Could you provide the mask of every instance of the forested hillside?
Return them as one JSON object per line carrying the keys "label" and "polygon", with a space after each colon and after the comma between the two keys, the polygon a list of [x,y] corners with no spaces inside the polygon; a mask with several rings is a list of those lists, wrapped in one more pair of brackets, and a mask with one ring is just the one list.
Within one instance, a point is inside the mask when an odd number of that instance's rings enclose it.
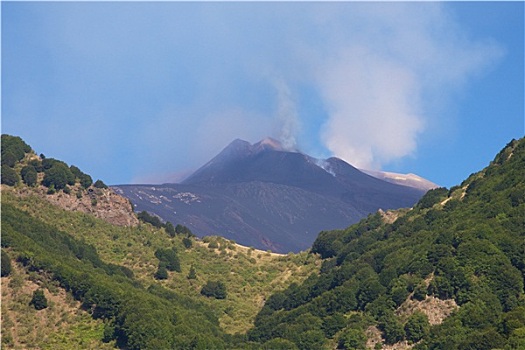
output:
{"label": "forested hillside", "polygon": [[[40,168],[36,169],[37,179],[29,185],[21,177],[22,169],[45,163],[20,138],[4,135],[2,139],[2,154],[16,152],[15,161],[2,165],[10,169],[13,181],[2,185],[2,345],[6,348],[22,349],[31,348],[57,349],[118,347],[131,349],[200,348],[244,348],[245,338],[234,333],[245,333],[253,324],[254,317],[270,294],[283,289],[293,282],[299,282],[318,268],[316,258],[305,253],[297,255],[278,255],[240,246],[234,242],[217,237],[196,238],[184,226],[161,222],[155,217],[141,212],[138,226],[117,226],[85,212],[64,209],[41,195],[57,196],[72,203],[96,191],[95,183],[82,185],[78,176],[73,177],[67,185],[47,195],[49,188],[42,184],[47,172]],[[54,160],[68,177],[68,164]],[[37,302],[31,302],[33,293],[38,295]]]}
{"label": "forested hillside", "polygon": [[[524,287],[525,265],[525,140],[509,142],[486,169],[471,176],[460,185],[449,189],[441,188],[429,191],[412,210],[375,214],[345,230],[321,232],[310,253],[322,255],[323,261],[320,275],[314,274],[301,285],[293,285],[285,291],[272,296],[257,317],[254,329],[248,333],[251,341],[293,344],[300,349],[335,347],[350,349],[379,348],[404,341],[404,347],[414,346],[418,349],[525,349],[525,308]],[[448,307],[450,312],[442,312]]]}
{"label": "forested hillside", "polygon": [[157,349],[375,349],[525,349],[525,139],[510,142],[483,171],[473,174],[461,184],[450,189],[441,188],[429,191],[412,209],[379,212],[344,230],[321,232],[309,253],[279,255],[244,247],[220,237],[197,238],[184,226],[161,221],[148,213],[140,213],[136,225],[115,225],[88,212],[65,209],[46,199],[45,195],[63,198],[70,204],[103,187],[103,183],[89,181],[88,175],[58,160],[44,162],[19,138],[2,135],[2,346],[11,349],[41,348],[45,349],[98,348]]}

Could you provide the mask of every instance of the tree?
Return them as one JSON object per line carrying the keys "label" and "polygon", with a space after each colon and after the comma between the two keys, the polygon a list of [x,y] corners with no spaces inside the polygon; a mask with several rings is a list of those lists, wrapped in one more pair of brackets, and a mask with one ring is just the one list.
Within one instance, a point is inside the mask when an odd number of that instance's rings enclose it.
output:
{"label": "tree", "polygon": [[160,228],[163,226],[163,225],[159,217],[150,214],[146,211],[141,211],[137,216],[139,220],[144,221],[142,222],[148,223],[155,227]]}
{"label": "tree", "polygon": [[170,237],[174,237],[176,234],[175,228],[171,222],[167,221],[164,226],[164,227],[166,231]]}
{"label": "tree", "polygon": [[52,184],[57,191],[64,188],[68,185],[75,185],[75,178],[68,167],[62,162],[56,161],[49,169],[45,170],[45,174],[42,183],[45,187],[50,187]]}
{"label": "tree", "polygon": [[336,312],[331,316],[325,317],[323,320],[322,329],[324,333],[328,338],[332,338],[336,333],[342,329],[347,325],[347,321],[345,317],[344,317],[342,313]]}
{"label": "tree", "polygon": [[193,236],[193,234],[189,228],[180,224],[177,224],[175,228],[176,233],[181,234],[185,234],[188,236]]}
{"label": "tree", "polygon": [[35,185],[37,182],[37,172],[35,168],[33,166],[29,165],[22,168],[21,171],[22,180],[26,185],[31,186]]}
{"label": "tree", "polygon": [[193,265],[190,268],[190,270],[187,277],[189,279],[196,279],[197,275],[196,277],[196,271]]}
{"label": "tree", "polygon": [[223,282],[217,281],[208,281],[202,288],[201,290],[201,294],[208,297],[213,297],[217,299],[224,299],[228,296],[227,295],[226,287]]}
{"label": "tree", "polygon": [[1,154],[2,160],[1,165],[7,165],[13,167],[16,163],[24,158],[25,154],[31,152],[31,147],[24,142],[20,137],[3,134],[1,137]]}
{"label": "tree", "polygon": [[174,271],[181,272],[180,262],[175,249],[174,247],[171,249],[164,249],[160,248],[155,251],[155,255],[159,260],[159,262],[164,264],[166,269],[170,271]]}
{"label": "tree", "polygon": [[184,237],[182,241],[182,242],[186,249],[187,249],[191,248],[193,244],[191,238],[187,237]]}
{"label": "tree", "polygon": [[99,179],[100,180],[98,180],[94,183],[94,187],[104,189],[108,188],[108,187],[103,181]]}
{"label": "tree", "polygon": [[80,183],[82,187],[87,189],[89,187],[93,184],[93,181],[91,176],[86,174],[83,174],[80,178]]}
{"label": "tree", "polygon": [[409,318],[406,323],[404,327],[407,341],[414,343],[419,341],[429,333],[430,327],[429,321],[427,316],[421,312],[414,312]]}
{"label": "tree", "polygon": [[366,349],[366,343],[367,337],[361,329],[347,328],[342,333],[339,337],[338,342],[338,349],[357,349],[362,350]]}
{"label": "tree", "polygon": [[12,268],[11,261],[8,254],[2,249],[1,252],[1,277],[5,277],[9,275],[10,275]]}
{"label": "tree", "polygon": [[15,170],[4,164],[4,165],[1,166],[1,183],[10,186],[15,186],[19,181],[19,177]]}
{"label": "tree", "polygon": [[265,350],[294,350],[298,349],[297,345],[289,340],[281,338],[275,338],[273,339],[268,341],[262,345],[262,349]]}
{"label": "tree", "polygon": [[47,308],[48,306],[47,298],[46,298],[42,289],[39,289],[34,291],[32,298],[29,305],[33,305],[36,310],[41,310]]}
{"label": "tree", "polygon": [[387,344],[394,344],[404,339],[405,333],[403,326],[399,321],[392,311],[390,311],[380,318],[379,324],[379,328],[383,331],[384,337]]}
{"label": "tree", "polygon": [[13,168],[18,160],[16,156],[13,152],[9,151],[6,151],[8,152],[2,154],[2,165],[5,165],[12,168],[12,166]]}
{"label": "tree", "polygon": [[158,269],[157,270],[154,275],[154,278],[158,280],[164,280],[168,279],[168,273],[166,267],[164,263],[159,263]]}

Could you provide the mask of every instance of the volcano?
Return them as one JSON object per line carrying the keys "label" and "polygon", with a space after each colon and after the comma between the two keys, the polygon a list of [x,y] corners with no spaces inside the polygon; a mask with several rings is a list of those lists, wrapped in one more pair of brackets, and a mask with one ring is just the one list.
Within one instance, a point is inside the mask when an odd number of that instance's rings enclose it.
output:
{"label": "volcano", "polygon": [[295,150],[286,149],[276,140],[268,138],[254,144],[238,139],[231,143],[215,157],[180,183],[157,185],[124,185],[114,186],[115,190],[131,200],[137,211],[145,210],[173,223],[187,226],[198,236],[219,235],[244,245],[280,253],[297,252],[309,248],[320,231],[347,227],[379,209],[387,210],[413,206],[427,189],[400,185],[374,177],[359,170],[339,158],[317,159]]}

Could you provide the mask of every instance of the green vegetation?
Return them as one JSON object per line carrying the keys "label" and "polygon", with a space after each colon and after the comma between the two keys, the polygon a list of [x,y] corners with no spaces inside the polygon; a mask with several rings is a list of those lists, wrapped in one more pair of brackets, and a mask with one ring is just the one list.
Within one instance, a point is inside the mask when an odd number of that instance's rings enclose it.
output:
{"label": "green vegetation", "polygon": [[9,167],[13,168],[17,162],[21,161],[24,157],[26,153],[28,153],[32,151],[30,146],[28,145],[19,137],[3,134],[1,137],[1,165],[5,165]]}
{"label": "green vegetation", "polygon": [[90,187],[93,183],[92,177],[89,175],[84,173],[77,167],[71,164],[70,169],[71,172],[80,183],[83,188],[86,189]]}
{"label": "green vegetation", "polygon": [[[321,349],[330,348],[353,349],[378,348],[404,340],[414,344],[414,349],[517,349],[525,347],[525,233],[523,229],[525,208],[525,140],[513,141],[495,157],[490,166],[449,190],[443,188],[430,191],[414,208],[385,214],[380,212],[344,230],[321,232],[310,253],[279,255],[247,248],[217,236],[197,239],[181,225],[175,226],[145,212],[138,215],[142,223],[136,227],[118,227],[80,212],[68,212],[48,203],[39,182],[47,177],[49,191],[60,191],[59,196],[81,196],[91,179],[77,168],[51,158],[38,157],[18,138],[2,136],[2,154],[12,154],[1,167],[12,170],[19,180],[2,188],[2,281],[10,286],[2,290],[2,345],[8,348],[41,348],[46,349],[101,348],[155,349],[164,348]],[[451,304],[454,311],[437,320],[424,305]],[[43,304],[43,295],[48,307],[37,311]]]}
{"label": "green vegetation", "polygon": [[20,180],[19,176],[16,171],[4,163],[1,167],[1,183],[10,186],[15,186]]}
{"label": "green vegetation", "polygon": [[203,295],[207,297],[213,297],[217,299],[224,299],[228,296],[227,295],[226,287],[223,282],[217,281],[208,281],[202,288],[200,293]]}
{"label": "green vegetation", "polygon": [[157,270],[155,273],[154,278],[158,280],[164,280],[168,279],[168,271],[166,268],[166,267],[165,263],[160,262]]}
{"label": "green vegetation", "polygon": [[12,268],[11,261],[8,254],[2,249],[1,252],[1,266],[0,264],[1,270],[1,277],[5,277],[10,275],[11,273]]}
{"label": "green vegetation", "polygon": [[[75,185],[75,178],[73,174],[65,163],[59,161],[55,161],[49,168],[44,171],[44,177],[42,181],[42,184],[47,187],[53,186],[57,191],[63,189],[68,185]],[[48,158],[43,161],[52,160]]]}
{"label": "green vegetation", "polygon": [[92,185],[96,188],[105,189],[109,187],[102,181],[102,180],[98,180]]}
{"label": "green vegetation", "polygon": [[[151,225],[157,228],[164,228],[166,232],[170,237],[174,237],[177,234],[182,234],[190,237],[194,236],[190,229],[185,226],[178,224],[174,227],[172,223],[168,221],[166,223],[162,223],[161,219],[158,216],[150,214],[146,211],[142,211],[137,214],[138,219],[143,222]],[[190,245],[187,248],[191,247],[191,243],[185,243]],[[192,242],[187,240],[186,242]]]}
{"label": "green vegetation", "polygon": [[172,247],[171,249],[164,249],[160,248],[155,251],[155,255],[159,260],[159,266],[162,265],[166,270],[172,271],[181,272],[181,268],[179,258],[178,259],[176,248]]}
{"label": "green vegetation", "polygon": [[[203,305],[180,296],[172,292],[164,291],[162,287],[147,290],[135,279],[127,268],[118,265],[103,263],[95,248],[68,235],[34,218],[9,204],[3,204],[2,223],[3,232],[2,245],[19,252],[17,260],[30,270],[39,271],[47,271],[60,286],[72,293],[74,298],[81,301],[84,307],[93,309],[93,317],[103,319],[115,326],[115,331],[113,336],[117,343],[130,349],[144,349],[186,347],[194,339],[202,338],[217,345],[224,344],[216,317],[211,315]],[[182,335],[177,329],[185,329]]]}
{"label": "green vegetation", "polygon": [[[21,272],[11,277],[18,287],[3,289],[2,318],[16,320],[16,328],[11,330],[12,322],[2,322],[3,346],[17,348],[34,347],[62,349],[79,348],[106,348],[101,341],[105,341],[110,346],[133,348],[194,348],[248,347],[245,337],[228,334],[243,333],[253,325],[254,317],[269,294],[283,289],[292,282],[300,282],[316,269],[316,258],[305,254],[284,256],[268,255],[260,253],[255,257],[248,257],[248,249],[219,237],[213,238],[222,248],[212,252],[185,227],[168,223],[158,226],[145,222],[137,227],[117,227],[84,213],[65,211],[48,203],[41,195],[42,191],[39,182],[54,168],[74,175],[75,186],[70,191],[67,183],[63,188],[64,194],[82,198],[83,194],[81,179],[85,174],[72,165],[66,172],[64,162],[29,153],[12,168],[18,176],[26,166],[25,174],[34,169],[37,174],[37,186],[2,187],[2,246],[6,248]],[[56,320],[66,318],[58,313],[67,308],[63,297],[59,303],[48,300],[48,308],[41,310],[43,317],[53,317],[55,323],[37,322],[30,310],[37,311],[29,304],[32,294],[20,293],[22,287],[36,279],[47,295],[65,290],[65,299],[70,298],[77,309],[68,308],[73,314],[58,328]],[[214,292],[227,299],[207,298],[199,293],[208,281],[220,281],[224,284]],[[161,270],[155,277],[155,272],[161,265],[166,269],[167,279]],[[56,193],[55,183],[50,181],[48,191]],[[89,312],[93,316],[93,322],[85,320]],[[167,267],[181,273],[169,274]],[[9,265],[5,262],[1,265],[7,269]],[[7,255],[1,254],[10,262]]]}
{"label": "green vegetation", "polygon": [[26,165],[28,166],[24,166],[21,170],[21,173],[22,179],[25,184],[29,186],[33,186],[37,184],[38,176],[37,172],[34,166],[30,165]]}
{"label": "green vegetation", "polygon": [[30,304],[31,305],[37,310],[42,310],[48,307],[48,303],[47,299],[44,294],[44,291],[41,289],[37,289],[39,290],[34,291]]}
{"label": "green vegetation", "polygon": [[406,338],[409,342],[413,343],[417,342],[423,338],[428,335],[430,326],[427,315],[420,312],[416,312],[410,316],[406,323],[404,327],[405,335],[406,333]]}
{"label": "green vegetation", "polygon": [[[525,139],[508,144],[485,170],[471,176],[460,185],[450,190],[440,188],[428,192],[411,211],[397,211],[398,220],[388,225],[379,212],[345,230],[322,232],[312,246],[312,253],[320,255],[324,259],[320,275],[311,275],[302,285],[292,285],[285,291],[272,295],[256,318],[255,327],[248,334],[251,341],[266,342],[272,339],[288,339],[300,348],[304,348],[302,337],[310,337],[312,333],[322,331],[328,341],[342,348],[363,348],[362,325],[349,324],[349,317],[356,313],[364,315],[368,321],[364,326],[375,326],[381,331],[385,342],[391,344],[404,340],[415,343],[417,349],[514,349],[525,340],[525,317],[514,319],[516,314],[524,311],[525,243],[524,219],[525,213]],[[427,298],[451,299],[460,308],[441,323],[430,325],[427,315],[413,309],[403,314],[401,306],[411,300],[415,303],[425,303]],[[513,318],[512,330],[505,330],[505,319]],[[343,323],[333,323],[333,318],[343,314]],[[309,319],[308,326],[304,324],[304,318]]]}

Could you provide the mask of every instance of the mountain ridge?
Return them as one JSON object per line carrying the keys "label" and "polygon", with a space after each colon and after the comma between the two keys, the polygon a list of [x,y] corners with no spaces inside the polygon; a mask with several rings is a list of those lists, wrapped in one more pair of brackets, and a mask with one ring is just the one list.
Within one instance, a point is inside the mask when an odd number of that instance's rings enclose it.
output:
{"label": "mountain ridge", "polygon": [[[510,141],[487,167],[473,174],[455,187],[430,190],[412,208],[378,212],[343,230],[325,231],[318,235],[310,252],[280,256],[237,246],[235,242],[218,237],[207,237],[202,240],[180,234],[170,235],[166,227],[154,227],[145,222],[135,227],[115,226],[86,213],[65,210],[40,197],[24,169],[29,160],[21,151],[20,160],[2,166],[2,283],[10,282],[2,291],[2,342],[5,347],[40,347],[72,348],[105,346],[132,349],[184,348],[301,349],[325,348],[442,349],[520,349],[525,347],[525,253],[523,249],[525,213],[525,139]],[[170,271],[166,280],[153,279],[156,266],[161,267],[159,251],[171,251],[180,257],[182,272]],[[210,280],[226,282],[227,299],[217,300],[203,296],[198,290]],[[52,300],[47,309],[38,311],[27,303],[36,287]],[[65,316],[56,304],[65,302],[77,309],[76,314],[94,318],[95,324]],[[76,196],[69,187],[54,189],[60,196]],[[14,266],[11,277],[5,277],[6,257]],[[199,201],[188,193],[180,197],[189,203]],[[24,281],[32,281],[31,290],[27,291]],[[190,279],[191,271],[197,272],[196,279]],[[253,322],[254,310],[261,310]],[[55,298],[57,291],[64,297]]]}
{"label": "mountain ridge", "polygon": [[147,185],[121,185],[112,187],[120,194],[130,199],[138,211],[145,210],[160,216],[163,220],[182,223],[199,236],[219,234],[248,246],[284,253],[291,251],[296,252],[307,249],[321,230],[346,227],[378,209],[389,209],[412,206],[423,194],[424,190],[393,184],[366,174],[340,159],[333,157],[326,160],[317,159],[295,150],[287,150],[276,140],[267,138],[253,144],[237,138],[208,162],[179,184]]}

